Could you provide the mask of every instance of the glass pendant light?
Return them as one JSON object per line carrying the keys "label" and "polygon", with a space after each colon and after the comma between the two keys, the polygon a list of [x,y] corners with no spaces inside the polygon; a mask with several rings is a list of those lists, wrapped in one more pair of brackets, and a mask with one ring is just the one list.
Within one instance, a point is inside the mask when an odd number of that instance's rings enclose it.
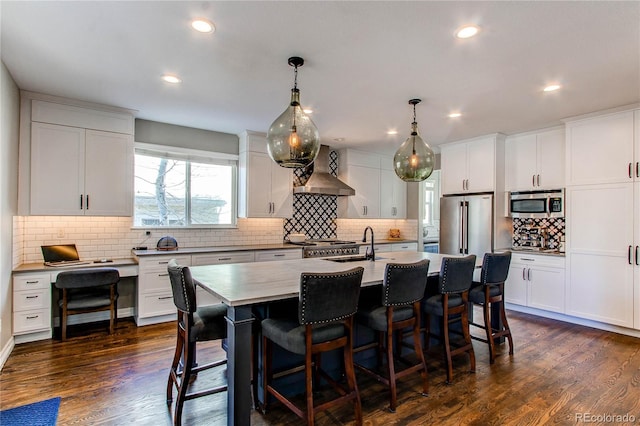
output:
{"label": "glass pendant light", "polygon": [[272,160],[282,167],[289,168],[300,168],[305,167],[314,161],[319,151],[320,145],[319,133],[314,123],[304,112],[300,104],[300,92],[297,87],[297,68],[305,63],[301,57],[290,57],[287,63],[294,67],[294,86],[291,92],[291,102],[287,108],[271,125],[267,134],[268,152]]}
{"label": "glass pendant light", "polygon": [[435,156],[433,151],[425,141],[419,136],[417,127],[415,106],[422,101],[419,99],[411,99],[408,104],[413,105],[413,121],[411,125],[411,134],[395,153],[394,160],[394,169],[397,176],[404,181],[409,182],[419,182],[425,180],[432,174],[435,161]]}

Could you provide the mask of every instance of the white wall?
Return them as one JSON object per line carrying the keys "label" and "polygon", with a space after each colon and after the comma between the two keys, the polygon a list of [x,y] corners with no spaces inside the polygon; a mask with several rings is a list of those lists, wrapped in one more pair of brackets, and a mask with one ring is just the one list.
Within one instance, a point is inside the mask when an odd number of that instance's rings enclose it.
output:
{"label": "white wall", "polygon": [[19,134],[19,89],[4,64],[0,62],[0,369],[8,356],[13,344],[12,333],[12,316],[11,275],[13,264],[12,250],[13,246],[13,218],[17,211],[18,142]]}

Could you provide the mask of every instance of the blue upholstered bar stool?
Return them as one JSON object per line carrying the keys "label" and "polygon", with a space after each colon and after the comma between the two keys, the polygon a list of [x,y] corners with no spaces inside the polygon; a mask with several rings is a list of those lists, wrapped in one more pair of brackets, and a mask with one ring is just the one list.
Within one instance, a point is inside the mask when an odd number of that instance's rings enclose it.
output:
{"label": "blue upholstered bar stool", "polygon": [[[263,364],[264,407],[266,411],[269,394],[281,402],[309,425],[313,425],[316,413],[342,403],[353,402],[355,409],[355,424],[362,425],[362,410],[354,372],[352,347],[353,333],[353,317],[357,310],[360,289],[364,268],[358,267],[343,272],[329,273],[301,273],[298,309],[298,320],[269,318],[262,321],[263,349]],[[305,356],[304,372],[305,376],[306,409],[300,408],[273,386],[272,355],[274,343],[290,352]],[[321,353],[342,347],[347,386],[340,384],[321,369]],[[339,397],[316,406],[313,397],[313,376],[323,378],[337,390]]]}
{"label": "blue upholstered bar stool", "polygon": [[110,312],[109,334],[113,334],[117,317],[117,301],[118,297],[117,286],[120,278],[118,270],[114,268],[84,268],[65,271],[58,274],[54,286],[60,290],[60,298],[59,302],[61,326],[61,338],[64,342],[67,337],[67,321],[69,315],[109,310]]}
{"label": "blue upholstered bar stool", "polygon": [[220,304],[198,308],[196,302],[196,289],[188,267],[178,265],[173,258],[168,265],[168,271],[171,283],[174,303],[178,311],[177,332],[177,339],[175,351],[169,374],[167,386],[167,403],[170,411],[173,398],[173,388],[177,388],[177,398],[173,417],[174,425],[180,425],[184,401],[228,390],[226,385],[218,386],[189,393],[188,390],[191,380],[198,372],[226,364],[226,358],[195,367],[196,343],[204,341],[221,340],[227,336],[227,329],[225,317],[227,309],[225,305]]}
{"label": "blue upholstered bar stool", "polygon": [[[471,338],[487,343],[489,347],[490,357],[490,364],[494,364],[496,355],[495,340],[501,337],[507,337],[509,344],[509,355],[513,355],[513,342],[511,333],[507,319],[504,304],[504,285],[508,275],[511,257],[511,251],[499,253],[486,253],[484,256],[480,282],[474,282],[469,293],[469,300],[474,304],[482,305],[483,309],[484,324],[480,324],[475,322],[469,324],[484,329],[486,334],[486,339],[474,336]],[[491,308],[493,303],[499,303],[500,321],[492,321],[491,314]],[[495,323],[499,328],[493,328]]]}
{"label": "blue upholstered bar stool", "polygon": [[[461,354],[468,353],[470,360],[470,372],[475,372],[475,356],[469,331],[468,308],[468,295],[472,282],[476,259],[475,255],[457,258],[449,257],[443,258],[439,277],[439,294],[430,297],[425,301],[424,310],[426,314],[426,343],[428,348],[430,337],[435,337],[443,341],[445,360],[447,367],[447,383],[451,383],[453,374],[452,357]],[[450,343],[450,332],[456,332],[450,329],[450,324],[460,321],[464,342],[460,347],[452,348]],[[441,335],[431,333],[431,316],[441,317]]]}
{"label": "blue upholstered bar stool", "polygon": [[[387,361],[385,374],[383,375],[362,365],[356,364],[358,368],[389,387],[390,395],[390,411],[395,412],[397,404],[397,379],[420,372],[422,380],[423,396],[428,393],[427,369],[421,345],[420,324],[420,302],[424,296],[430,260],[426,259],[415,263],[407,264],[390,263],[386,265],[382,287],[381,298],[375,303],[359,307],[356,317],[357,322],[377,332],[377,341],[372,344],[364,345],[354,349],[355,353],[376,347],[378,364],[385,353]],[[402,348],[402,330],[411,328],[415,353],[418,357],[418,363],[411,364],[400,371],[396,371],[395,362],[400,356]],[[397,336],[396,349],[398,353],[394,359],[394,346],[393,341],[395,331]]]}

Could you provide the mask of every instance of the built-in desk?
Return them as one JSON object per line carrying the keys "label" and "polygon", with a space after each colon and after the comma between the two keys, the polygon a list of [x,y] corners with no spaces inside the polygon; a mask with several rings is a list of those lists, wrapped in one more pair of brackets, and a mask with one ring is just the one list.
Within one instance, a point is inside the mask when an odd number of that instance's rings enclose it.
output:
{"label": "built-in desk", "polygon": [[[98,262],[80,265],[60,267],[52,267],[46,266],[42,263],[33,263],[20,265],[13,272],[13,332],[15,344],[51,338],[53,330],[52,286],[60,272],[71,270],[98,267],[110,267],[118,269],[121,277],[138,277],[138,266],[136,260],[128,257],[123,259],[115,259],[111,262]],[[99,312],[91,314],[81,314],[98,316],[103,314]]]}

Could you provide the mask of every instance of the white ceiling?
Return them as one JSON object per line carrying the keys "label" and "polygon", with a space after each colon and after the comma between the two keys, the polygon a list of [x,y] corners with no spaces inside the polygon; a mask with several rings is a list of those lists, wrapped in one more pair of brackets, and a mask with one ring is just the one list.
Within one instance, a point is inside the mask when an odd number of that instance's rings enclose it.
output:
{"label": "white ceiling", "polygon": [[[424,101],[416,108],[421,135],[432,145],[497,132],[509,134],[560,124],[562,118],[638,102],[640,98],[640,1],[617,2],[409,2],[389,1],[205,2],[135,1],[45,2],[1,0],[1,58],[21,89],[134,109],[140,118],[230,133],[246,129],[264,131],[287,106],[293,81],[293,70],[287,63],[288,57],[296,55],[306,59],[298,80],[303,105],[314,108],[313,118],[325,143],[334,147],[350,146],[393,152],[408,135],[412,112],[407,100],[417,97]],[[215,22],[216,31],[211,34],[197,33],[190,28],[190,19],[203,16]],[[483,28],[478,36],[464,41],[452,36],[457,28],[470,22]],[[165,84],[159,77],[166,72],[178,74],[184,81],[178,85]],[[549,82],[563,85],[559,92],[544,93],[540,90]],[[453,111],[463,112],[462,118],[451,119],[446,116]],[[388,129],[398,129],[398,136],[387,136]]]}

